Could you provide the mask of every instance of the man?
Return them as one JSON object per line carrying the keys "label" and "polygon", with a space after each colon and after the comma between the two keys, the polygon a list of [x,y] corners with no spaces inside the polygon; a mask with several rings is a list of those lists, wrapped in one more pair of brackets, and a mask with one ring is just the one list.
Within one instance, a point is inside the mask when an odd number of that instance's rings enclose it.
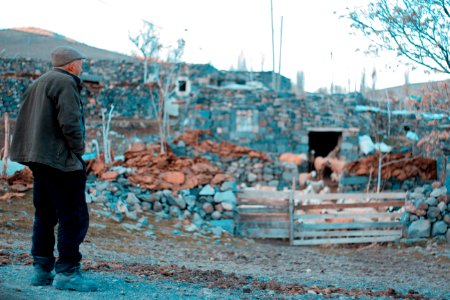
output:
{"label": "man", "polygon": [[[32,170],[34,179],[33,200],[35,211],[31,253],[33,257],[34,274],[30,283],[37,286],[53,284],[55,288],[82,291],[93,291],[97,289],[95,282],[85,279],[80,272],[80,263],[82,256],[79,250],[79,246],[85,238],[89,224],[88,208],[85,199],[86,171],[84,162],[81,157],[84,152],[85,129],[82,102],[80,96],[80,77],[84,55],[72,47],[62,46],[53,50],[51,54],[53,69],[39,77],[25,92],[17,120],[11,146],[11,159],[26,165]],[[55,242],[54,227],[58,222],[57,247],[59,256],[56,262],[53,254]],[[51,272],[54,268],[56,272],[56,276]]]}

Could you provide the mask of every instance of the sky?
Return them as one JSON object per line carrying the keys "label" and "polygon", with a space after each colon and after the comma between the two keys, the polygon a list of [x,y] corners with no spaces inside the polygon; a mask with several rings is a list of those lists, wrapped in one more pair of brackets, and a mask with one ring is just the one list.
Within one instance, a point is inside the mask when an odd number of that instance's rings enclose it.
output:
{"label": "sky", "polygon": [[[136,49],[129,39],[129,35],[136,35],[143,26],[143,20],[150,21],[159,28],[162,43],[166,46],[174,44],[179,37],[186,41],[185,51],[182,60],[188,63],[209,63],[221,70],[236,69],[239,55],[243,54],[248,69],[255,71],[269,71],[273,69],[271,13],[271,0],[80,0],[76,1],[58,0],[1,0],[0,19],[0,29],[19,27],[36,27],[52,31],[91,46],[131,55]],[[358,90],[362,72],[366,70],[366,81],[371,87],[370,76],[373,69],[377,70],[376,88],[403,85],[406,67],[398,64],[398,60],[394,53],[384,53],[380,58],[369,57],[363,53],[368,46],[368,42],[364,37],[350,35],[350,21],[338,17],[349,8],[366,4],[370,0],[272,0],[273,7],[275,64],[275,69],[295,83],[297,71],[303,71],[305,75],[305,90],[312,92],[322,87],[330,87],[332,82],[351,91]],[[424,73],[421,67],[409,74],[410,83],[444,79],[450,76],[429,75]],[[281,32],[281,18],[283,18],[283,24]]]}

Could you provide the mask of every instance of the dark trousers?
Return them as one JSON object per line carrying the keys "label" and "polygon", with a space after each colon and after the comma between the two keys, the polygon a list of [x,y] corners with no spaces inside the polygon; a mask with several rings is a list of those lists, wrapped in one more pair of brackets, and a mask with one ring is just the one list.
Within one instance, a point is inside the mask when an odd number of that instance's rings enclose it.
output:
{"label": "dark trousers", "polygon": [[[79,247],[86,235],[89,225],[89,217],[88,210],[85,198],[86,176],[85,170],[66,172],[41,164],[34,163],[29,165],[34,177],[33,201],[35,209],[35,214],[32,241],[32,248],[31,253],[34,260],[34,264],[41,264],[45,269],[52,270],[54,266],[57,273],[64,272],[70,272],[79,267],[82,256],[79,250]],[[53,253],[55,244],[54,228],[58,222],[57,241],[57,247],[59,255],[58,259],[55,264],[55,258]]]}

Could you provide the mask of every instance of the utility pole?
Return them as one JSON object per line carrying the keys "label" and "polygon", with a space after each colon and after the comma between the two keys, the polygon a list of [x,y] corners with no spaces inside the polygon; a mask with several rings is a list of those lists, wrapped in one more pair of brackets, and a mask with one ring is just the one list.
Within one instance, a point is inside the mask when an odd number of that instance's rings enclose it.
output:
{"label": "utility pole", "polygon": [[282,48],[282,42],[283,24],[283,16],[281,16],[281,20],[280,35],[280,41],[279,58],[279,62],[278,77],[277,90],[280,90],[281,84],[281,66]]}
{"label": "utility pole", "polygon": [[271,8],[271,20],[272,38],[272,59],[273,63],[272,76],[272,87],[274,91],[275,89],[275,59],[274,40],[274,33],[273,14],[273,0],[270,0]]}

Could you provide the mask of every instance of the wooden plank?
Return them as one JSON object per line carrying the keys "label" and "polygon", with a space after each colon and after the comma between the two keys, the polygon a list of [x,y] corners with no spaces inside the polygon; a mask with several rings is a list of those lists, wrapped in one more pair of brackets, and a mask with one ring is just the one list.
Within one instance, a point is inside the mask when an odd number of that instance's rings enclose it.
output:
{"label": "wooden plank", "polygon": [[[305,194],[301,191],[294,191],[294,199],[299,200],[317,199],[318,200],[334,200],[338,199],[353,200],[384,200],[400,199],[404,200],[406,197],[406,193],[402,192],[368,193],[340,193],[318,194]],[[280,202],[286,201],[289,197],[290,191],[272,191],[250,190],[244,190],[237,193],[238,199],[240,201],[244,199],[251,200],[249,199],[260,200],[272,200]]]}
{"label": "wooden plank", "polygon": [[266,228],[270,227],[277,228],[284,228],[288,229],[289,227],[289,222],[279,221],[256,220],[246,221],[248,220],[239,220],[239,221],[236,226],[246,227],[251,228]]}
{"label": "wooden plank", "polygon": [[354,203],[339,203],[333,204],[334,203],[312,204],[305,204],[301,205],[301,210],[316,209],[327,209],[325,208],[334,209],[347,208],[368,207],[386,207],[390,206],[397,207],[403,207],[404,203],[404,201],[390,201],[386,202],[376,202]]}
{"label": "wooden plank", "polygon": [[304,231],[295,233],[295,238],[314,237],[349,237],[354,236],[352,237],[361,236],[395,236],[402,237],[402,230],[355,230],[335,231],[337,230],[329,231],[318,231]]}
{"label": "wooden plank", "polygon": [[348,211],[340,213],[314,214],[295,214],[294,217],[295,220],[321,220],[325,219],[346,218],[352,218],[356,219],[365,218],[401,218],[402,213],[388,213],[390,212],[379,213],[371,212],[365,213],[357,212],[359,213],[346,212]]}
{"label": "wooden plank", "polygon": [[320,239],[298,240],[293,240],[293,245],[312,245],[333,244],[345,244],[360,243],[364,243],[385,242],[396,241],[401,238],[397,236],[382,236],[380,237],[364,237],[350,238]]}
{"label": "wooden plank", "polygon": [[284,220],[289,221],[289,217],[288,213],[240,213],[238,217],[241,220]]}
{"label": "wooden plank", "polygon": [[237,234],[243,236],[253,238],[289,238],[289,229],[287,228],[248,228],[245,227],[241,228],[237,228],[236,230]]}
{"label": "wooden plank", "polygon": [[237,194],[238,198],[262,199],[271,199],[280,200],[284,199],[288,200],[290,191],[271,191],[251,190],[242,190],[244,191],[239,191]]}
{"label": "wooden plank", "polygon": [[301,231],[306,230],[322,230],[326,229],[330,230],[335,229],[353,229],[372,228],[395,227],[401,227],[404,225],[400,222],[353,222],[351,223],[331,223],[309,224],[302,223],[300,224],[296,224],[296,229]]}
{"label": "wooden plank", "polygon": [[382,193],[340,193],[318,194],[304,194],[300,191],[294,191],[294,199],[302,201],[303,200],[313,199],[318,200],[334,200],[338,199],[353,200],[385,200],[400,199],[404,200],[406,197],[406,193],[402,192]]}
{"label": "wooden plank", "polygon": [[256,207],[238,207],[238,212],[241,213],[245,214],[246,213],[287,213],[288,209],[288,207],[258,207],[254,206]]}
{"label": "wooden plank", "polygon": [[237,200],[237,204],[238,206],[247,205],[261,205],[280,206],[288,206],[288,200],[282,199],[252,199],[242,198],[238,198]]}

